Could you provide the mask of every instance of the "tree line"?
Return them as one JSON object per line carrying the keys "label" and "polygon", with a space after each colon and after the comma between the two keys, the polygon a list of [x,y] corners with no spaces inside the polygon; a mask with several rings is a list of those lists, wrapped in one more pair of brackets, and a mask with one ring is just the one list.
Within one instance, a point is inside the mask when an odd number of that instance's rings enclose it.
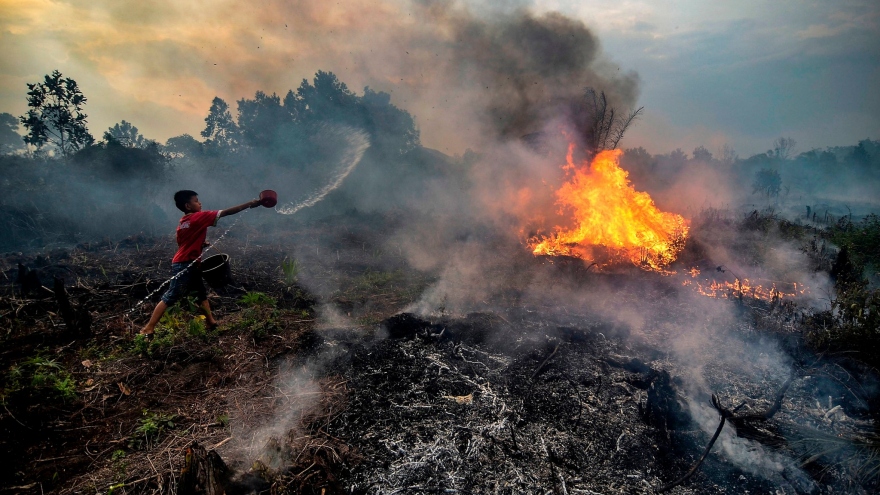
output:
{"label": "tree line", "polygon": [[[5,178],[0,184],[4,209],[0,227],[13,234],[0,241],[0,249],[64,238],[74,239],[100,235],[113,236],[131,232],[133,225],[113,225],[113,210],[128,204],[128,223],[149,227],[167,220],[166,192],[199,175],[222,175],[226,183],[264,188],[267,173],[272,169],[287,169],[302,176],[320,175],[321,157],[329,144],[319,139],[328,126],[343,126],[365,132],[370,138],[369,158],[372,166],[392,166],[420,147],[420,135],[413,116],[392,104],[390,94],[366,87],[361,95],[352,91],[331,72],[318,71],[311,81],[303,79],[297,88],[282,96],[257,91],[253,98],[243,98],[235,102],[235,112],[224,99],[214,97],[199,139],[187,134],[171,137],[163,144],[144,136],[135,125],[124,120],[107,129],[97,140],[88,128],[87,98],[75,80],[55,71],[38,82],[27,84],[27,114],[18,117],[0,113],[0,170]],[[38,202],[32,199],[37,191],[44,199]],[[77,211],[77,218],[64,213]]]}

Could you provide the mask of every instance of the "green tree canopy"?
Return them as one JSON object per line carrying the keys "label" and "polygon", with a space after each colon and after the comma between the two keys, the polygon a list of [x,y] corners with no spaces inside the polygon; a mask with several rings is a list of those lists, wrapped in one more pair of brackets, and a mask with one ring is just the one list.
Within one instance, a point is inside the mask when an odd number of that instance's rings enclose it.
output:
{"label": "green tree canopy", "polygon": [[79,88],[75,80],[63,77],[57,69],[50,75],[45,75],[44,82],[28,84],[27,98],[30,109],[26,115],[20,117],[20,121],[28,132],[23,141],[40,149],[47,144],[51,145],[66,158],[81,149],[94,143],[94,139],[87,129],[87,116],[83,111],[83,107],[87,100]]}
{"label": "green tree canopy", "polygon": [[193,157],[199,154],[203,151],[203,144],[188,134],[181,135],[169,138],[163,148],[163,152],[171,158]]}
{"label": "green tree canopy", "polygon": [[104,132],[103,139],[109,143],[114,142],[126,147],[133,148],[145,148],[153,142],[140,134],[138,128],[124,120]]}
{"label": "green tree canopy", "polygon": [[201,132],[201,136],[206,138],[205,145],[207,149],[213,152],[223,152],[230,153],[239,149],[240,143],[239,129],[231,114],[228,104],[222,98],[214,97],[209,113],[205,120],[206,124],[205,129]]}

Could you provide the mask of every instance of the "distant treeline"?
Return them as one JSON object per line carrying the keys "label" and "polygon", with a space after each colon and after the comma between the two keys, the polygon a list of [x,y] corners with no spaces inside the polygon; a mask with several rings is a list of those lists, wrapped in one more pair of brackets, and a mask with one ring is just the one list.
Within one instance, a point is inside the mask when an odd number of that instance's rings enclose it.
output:
{"label": "distant treeline", "polygon": [[661,190],[675,182],[711,172],[728,187],[732,186],[751,196],[757,202],[763,201],[772,203],[800,200],[806,204],[811,200],[835,199],[841,201],[878,203],[876,192],[880,186],[880,141],[865,139],[852,146],[829,147],[824,149],[815,148],[795,154],[797,142],[790,138],[778,138],[769,151],[741,159],[731,147],[725,146],[713,153],[703,146],[698,147],[689,155],[680,149],[664,154],[652,155],[642,148],[626,149],[621,161],[622,166],[628,171],[633,182],[645,188]]}
{"label": "distant treeline", "polygon": [[[371,145],[363,159],[359,187],[376,187],[374,176],[394,176],[398,184],[407,180],[407,171],[431,169],[438,154],[425,153],[420,144],[418,128],[411,114],[393,105],[389,94],[367,88],[358,96],[330,72],[319,71],[311,82],[306,80],[282,97],[257,91],[254,98],[237,100],[235,116],[225,100],[214,97],[200,140],[186,134],[169,138],[164,145],[141,135],[137,127],[124,120],[105,131],[99,141],[87,129],[86,101],[75,82],[56,71],[42,82],[28,85],[29,113],[18,118],[0,113],[0,173],[0,203],[4,212],[0,213],[0,250],[38,248],[58,242],[66,243],[123,236],[141,232],[166,234],[175,215],[170,197],[175,189],[194,188],[215,200],[212,206],[221,208],[238,195],[248,199],[261,189],[275,187],[279,177],[293,177],[300,191],[323,181],[339,143],[334,137],[347,130],[366,132]],[[350,207],[358,206],[341,191],[336,200]],[[393,196],[396,188],[382,191],[385,199]],[[27,133],[22,140],[19,123]]]}
{"label": "distant treeline", "polygon": [[[302,196],[326,182],[346,132],[365,132],[371,144],[355,172],[310,215],[324,215],[354,210],[434,213],[429,195],[453,191],[458,199],[469,186],[467,168],[480,163],[481,154],[470,150],[454,158],[422,147],[417,125],[412,115],[392,104],[390,94],[366,88],[358,96],[332,73],[321,71],[282,96],[257,91],[253,98],[235,101],[235,112],[222,98],[214,98],[199,139],[186,134],[170,138],[163,144],[143,136],[135,126],[124,120],[103,132],[100,141],[89,132],[85,112],[88,100],[75,83],[56,71],[40,83],[28,84],[28,113],[20,117],[0,113],[0,232],[0,251],[37,249],[58,243],[70,244],[104,238],[117,239],[136,233],[169,234],[178,214],[169,199],[176,189],[195,188],[208,206],[218,208],[250,198],[264,188],[278,189],[283,201]],[[880,141],[864,140],[854,146],[816,149],[796,154],[796,143],[789,138],[778,138],[767,152],[742,159],[727,145],[714,153],[701,146],[690,155],[680,150],[654,156],[642,148],[627,149],[621,161],[638,189],[661,191],[689,176],[711,170],[727,184],[769,202],[791,195],[822,195],[837,187],[843,195],[875,190],[880,181]]]}

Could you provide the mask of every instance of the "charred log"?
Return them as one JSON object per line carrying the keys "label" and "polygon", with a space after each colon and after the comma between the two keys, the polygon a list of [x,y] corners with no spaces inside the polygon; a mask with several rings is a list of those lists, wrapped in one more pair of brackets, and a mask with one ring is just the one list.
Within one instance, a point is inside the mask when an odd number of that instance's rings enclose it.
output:
{"label": "charred log", "polygon": [[226,464],[214,450],[208,451],[194,441],[186,450],[185,465],[181,472],[178,495],[224,495],[226,491],[226,485],[229,479],[230,471]]}
{"label": "charred log", "polygon": [[54,279],[54,295],[63,319],[67,327],[68,331],[76,335],[87,336],[91,334],[91,316],[84,303],[74,308],[69,299],[68,293],[65,288],[63,279],[56,277]]}
{"label": "charred log", "polygon": [[31,270],[21,263],[18,263],[18,272],[17,281],[21,287],[21,294],[24,296],[49,297],[53,294],[47,288],[42,285],[36,270]]}

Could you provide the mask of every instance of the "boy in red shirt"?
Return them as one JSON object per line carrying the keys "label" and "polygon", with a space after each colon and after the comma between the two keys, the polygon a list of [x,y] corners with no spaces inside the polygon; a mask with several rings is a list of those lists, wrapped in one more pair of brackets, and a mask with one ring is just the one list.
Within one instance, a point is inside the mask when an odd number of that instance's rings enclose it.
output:
{"label": "boy in red shirt", "polygon": [[243,204],[222,210],[203,211],[196,192],[189,190],[182,190],[174,194],[175,205],[184,213],[177,228],[176,235],[179,248],[172,260],[172,269],[173,277],[169,288],[155,308],[149,321],[140,333],[144,335],[152,335],[159,320],[166,310],[191,291],[196,292],[200,308],[205,316],[208,328],[215,328],[217,323],[212,315],[205,287],[202,281],[202,274],[199,262],[206,238],[207,228],[215,226],[219,218],[237,213],[246,209],[256,207],[261,204],[260,200],[253,200]]}

